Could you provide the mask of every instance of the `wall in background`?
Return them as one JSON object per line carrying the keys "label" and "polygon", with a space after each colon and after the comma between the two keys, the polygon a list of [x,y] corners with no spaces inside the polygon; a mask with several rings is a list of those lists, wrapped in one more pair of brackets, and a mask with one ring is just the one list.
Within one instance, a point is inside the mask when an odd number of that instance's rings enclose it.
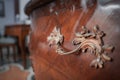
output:
{"label": "wall in background", "polygon": [[4,17],[0,17],[0,34],[2,34],[3,36],[4,30],[5,25],[12,24],[16,23],[15,22],[15,18],[14,9],[14,0],[4,0],[4,4],[5,8],[4,6],[5,10],[5,16]]}
{"label": "wall in background", "polygon": [[24,12],[24,8],[25,6],[28,2],[29,1],[31,0],[19,0],[20,6],[20,20],[23,21],[28,18],[25,14]]}
{"label": "wall in background", "polygon": [[17,19],[19,15],[19,21],[20,22],[16,21],[15,9],[14,5],[15,7],[14,2],[14,0],[4,0],[4,4],[5,8],[4,6],[5,10],[5,17],[0,17],[0,34],[2,34],[3,36],[4,32],[5,25],[14,24],[22,23],[20,24],[24,23],[25,19],[29,18],[25,15],[24,11],[24,8],[28,1],[31,1],[29,0],[19,0],[19,13],[21,14],[18,14]]}

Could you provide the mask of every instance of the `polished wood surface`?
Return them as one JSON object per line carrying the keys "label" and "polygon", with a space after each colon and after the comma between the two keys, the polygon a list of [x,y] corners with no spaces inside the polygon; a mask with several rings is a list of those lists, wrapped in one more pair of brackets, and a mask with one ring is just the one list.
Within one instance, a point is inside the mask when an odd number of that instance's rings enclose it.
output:
{"label": "polished wood surface", "polygon": [[[120,78],[120,46],[119,42],[120,38],[120,2],[119,0],[115,0],[103,1],[97,0],[97,3],[92,2],[92,6],[85,6],[79,7],[80,5],[79,0],[65,0],[65,5],[64,3],[60,4],[59,0],[47,5],[43,5],[45,6],[34,10],[31,14],[32,23],[31,28],[32,29],[30,37],[30,46],[31,58],[33,65],[35,73],[36,80],[119,80]],[[69,55],[60,55],[55,52],[55,48],[53,47],[49,47],[48,45],[47,38],[50,34],[56,25],[60,25],[62,34],[64,34],[65,38],[64,43],[64,47],[69,50],[73,50],[74,47],[73,47],[71,43],[74,37],[74,33],[77,32],[81,31],[81,26],[85,25],[87,28],[91,30],[93,26],[98,25],[99,25],[100,29],[105,32],[106,36],[103,39],[105,44],[109,44],[114,46],[115,48],[112,54],[108,54],[113,58],[112,62],[109,62],[105,63],[105,65],[103,69],[97,69],[89,67],[89,64],[94,57],[88,53],[84,54],[81,53],[78,55],[73,54]],[[53,12],[50,12],[50,6],[55,3],[55,6],[53,6]],[[74,8],[70,6],[75,5]],[[94,1],[92,0],[87,0],[90,1]]]}
{"label": "polished wood surface", "polygon": [[26,67],[26,57],[25,44],[25,37],[29,34],[30,26],[31,25],[26,25],[22,24],[24,25],[20,24],[18,25],[7,25],[5,31],[6,29],[5,34],[5,35],[9,36],[13,36],[18,38],[18,46],[20,49],[21,57],[23,61],[23,66]]}

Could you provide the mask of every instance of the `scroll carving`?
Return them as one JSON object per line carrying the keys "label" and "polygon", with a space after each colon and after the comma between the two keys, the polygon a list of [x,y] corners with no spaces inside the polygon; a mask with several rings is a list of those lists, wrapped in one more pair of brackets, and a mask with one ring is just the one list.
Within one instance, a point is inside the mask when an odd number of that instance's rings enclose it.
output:
{"label": "scroll carving", "polygon": [[49,44],[49,46],[54,46],[56,48],[56,52],[61,55],[66,55],[78,52],[84,52],[82,53],[89,52],[95,55],[96,56],[96,60],[95,58],[90,64],[90,66],[92,66],[96,68],[103,68],[103,64],[107,61],[111,61],[111,59],[108,55],[108,53],[109,53],[113,50],[113,46],[105,45],[104,44],[102,39],[104,35],[104,32],[100,30],[99,30],[98,26],[94,26],[93,29],[93,31],[90,31],[85,27],[83,25],[82,30],[83,31],[75,33],[75,37],[72,42],[73,45],[78,47],[74,48],[76,49],[67,52],[62,46],[63,46],[64,38],[64,37],[61,33],[60,28],[56,26],[50,34],[47,39],[47,40]]}

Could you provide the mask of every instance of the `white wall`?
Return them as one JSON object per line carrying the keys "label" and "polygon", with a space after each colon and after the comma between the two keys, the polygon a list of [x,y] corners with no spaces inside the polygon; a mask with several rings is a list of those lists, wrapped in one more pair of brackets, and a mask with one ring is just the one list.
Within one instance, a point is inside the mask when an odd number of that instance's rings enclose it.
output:
{"label": "white wall", "polygon": [[0,34],[3,34],[4,33],[4,29],[5,25],[10,24],[14,24],[15,22],[15,18],[14,14],[15,16],[14,11],[14,0],[2,0],[4,1],[5,9],[5,17],[0,17]]}
{"label": "white wall", "polygon": [[27,17],[24,12],[24,8],[27,2],[31,0],[19,0],[19,5],[20,15],[19,13],[20,17],[20,21],[19,22],[15,22],[15,17],[16,19],[14,11],[14,0],[4,0],[5,6],[5,17],[0,17],[0,34],[4,35],[2,34],[4,34],[4,29],[5,25],[14,24],[19,23],[23,23],[23,22]]}
{"label": "white wall", "polygon": [[24,8],[25,6],[28,2],[29,1],[31,0],[19,0],[20,6],[20,20],[23,21],[28,18],[25,14],[24,12]]}

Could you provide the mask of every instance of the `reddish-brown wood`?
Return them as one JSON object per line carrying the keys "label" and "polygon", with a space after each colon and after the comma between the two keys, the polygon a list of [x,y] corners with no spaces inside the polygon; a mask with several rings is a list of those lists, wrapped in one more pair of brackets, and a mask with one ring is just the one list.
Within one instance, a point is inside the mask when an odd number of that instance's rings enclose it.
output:
{"label": "reddish-brown wood", "polygon": [[[61,5],[59,1],[58,1],[51,2],[56,5],[53,8],[54,12],[50,13],[50,9],[51,3],[43,6],[34,10],[31,14],[32,23],[31,28],[32,30],[30,36],[30,46],[31,58],[33,65],[35,73],[36,80],[119,80],[120,78],[120,50],[119,48],[120,46],[119,42],[120,38],[120,8],[118,7],[114,7],[113,9],[113,6],[119,6],[120,1],[118,0],[114,1],[112,0],[95,3],[93,4],[95,5],[90,6],[89,5],[87,9],[81,7],[79,1],[80,0],[65,0],[65,4]],[[103,69],[95,69],[90,67],[89,64],[93,58],[93,56],[88,53],[84,54],[80,53],[80,55],[70,54],[72,55],[60,55],[55,52],[55,48],[52,47],[52,48],[48,46],[47,37],[49,36],[53,29],[56,25],[61,25],[61,31],[65,38],[64,43],[64,47],[69,50],[71,50],[74,48],[71,43],[74,37],[74,33],[79,31],[81,30],[81,26],[84,25],[91,30],[93,26],[98,25],[99,25],[100,29],[106,33],[106,35],[103,39],[105,44],[109,44],[114,46],[115,48],[113,53],[109,55],[113,58],[112,62],[109,62],[105,63],[105,65]],[[72,10],[72,5],[75,5],[75,11],[73,8]],[[58,15],[55,15],[56,10],[58,13]]]}

